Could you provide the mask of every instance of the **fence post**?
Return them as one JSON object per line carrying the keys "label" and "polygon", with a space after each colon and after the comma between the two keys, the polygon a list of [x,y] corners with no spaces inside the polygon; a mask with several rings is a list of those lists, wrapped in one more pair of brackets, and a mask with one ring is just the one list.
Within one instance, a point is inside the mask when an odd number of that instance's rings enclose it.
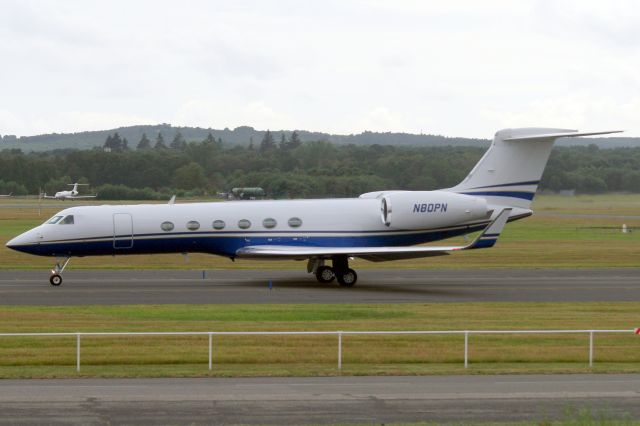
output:
{"label": "fence post", "polygon": [[593,367],[593,347],[594,333],[595,332],[591,331],[589,333],[589,367]]}
{"label": "fence post", "polygon": [[209,370],[212,370],[212,334],[213,333],[209,332],[208,337],[209,337],[208,344],[208,366]]}
{"label": "fence post", "polygon": [[468,342],[469,332],[467,331],[465,331],[464,336],[464,367],[465,369],[468,368]]}
{"label": "fence post", "polygon": [[341,370],[342,366],[342,331],[338,331],[338,370]]}
{"label": "fence post", "polygon": [[78,373],[80,370],[80,353],[81,337],[80,333],[76,333],[77,340],[76,355],[76,369]]}

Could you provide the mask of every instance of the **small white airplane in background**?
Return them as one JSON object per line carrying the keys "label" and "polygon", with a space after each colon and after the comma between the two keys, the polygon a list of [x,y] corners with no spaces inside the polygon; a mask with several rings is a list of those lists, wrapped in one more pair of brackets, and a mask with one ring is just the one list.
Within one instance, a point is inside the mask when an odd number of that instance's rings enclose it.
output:
{"label": "small white airplane in background", "polygon": [[47,196],[46,193],[41,198],[50,199],[66,200],[71,199],[83,199],[94,198],[98,195],[84,195],[82,196],[78,195],[78,189],[77,191],[78,186],[83,186],[88,184],[72,183],[74,184],[67,184],[74,187],[70,190],[66,191],[61,191],[57,192],[52,196]]}
{"label": "small white airplane in background", "polygon": [[8,193],[10,194],[0,194],[0,198],[4,198],[11,197],[12,195],[12,193]]}
{"label": "small white airplane in background", "polygon": [[[236,201],[221,203],[114,205],[72,207],[59,212],[44,223],[10,240],[6,245],[11,249],[41,256],[52,256],[58,259],[50,277],[50,283],[56,286],[62,283],[61,274],[72,256],[83,256],[199,252],[235,258],[307,260],[307,271],[314,274],[320,283],[329,283],[336,279],[341,286],[350,287],[356,283],[357,273],[349,267],[349,259],[356,257],[375,262],[445,255],[455,251],[493,247],[506,223],[533,215],[530,207],[554,143],[557,138],[606,134],[618,131],[580,133],[574,130],[542,128],[521,128],[497,131],[489,149],[461,183],[452,188],[430,191],[382,191],[363,194],[357,198],[343,199]],[[418,246],[422,244],[475,232],[482,231],[471,243],[463,246]]]}

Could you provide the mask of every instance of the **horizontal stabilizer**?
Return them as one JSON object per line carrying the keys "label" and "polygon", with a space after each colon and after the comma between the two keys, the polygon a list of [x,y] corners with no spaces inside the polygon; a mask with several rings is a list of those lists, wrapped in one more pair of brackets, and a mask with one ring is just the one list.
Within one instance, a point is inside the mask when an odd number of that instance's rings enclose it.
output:
{"label": "horizontal stabilizer", "polygon": [[493,246],[507,221],[512,209],[507,207],[496,217],[474,241],[466,246],[409,246],[399,247],[395,246],[371,247],[327,247],[305,246],[269,245],[246,246],[237,250],[236,255],[241,258],[268,259],[305,259],[313,257],[329,258],[333,256],[342,255],[361,258],[372,261],[381,261],[438,256],[447,255],[449,252],[468,249],[487,248]]}
{"label": "horizontal stabilizer", "polygon": [[573,137],[588,136],[608,134],[619,133],[624,131],[620,130],[605,131],[591,132],[579,132],[576,130],[570,130],[568,131],[555,133],[541,134],[537,134],[525,135],[507,138],[503,139],[505,141],[519,141],[554,140],[558,138],[567,137]]}

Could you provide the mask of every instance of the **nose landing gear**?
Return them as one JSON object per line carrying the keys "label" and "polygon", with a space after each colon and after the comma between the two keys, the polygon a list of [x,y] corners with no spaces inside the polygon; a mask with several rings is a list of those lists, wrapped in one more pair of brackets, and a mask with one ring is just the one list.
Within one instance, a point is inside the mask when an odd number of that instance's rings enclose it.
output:
{"label": "nose landing gear", "polygon": [[49,279],[51,286],[60,286],[63,280],[61,274],[64,270],[70,261],[70,256],[59,260],[51,271],[51,275]]}
{"label": "nose landing gear", "polygon": [[61,285],[62,281],[62,277],[58,274],[57,273],[53,273],[50,277],[49,280],[51,285],[56,286],[57,286]]}

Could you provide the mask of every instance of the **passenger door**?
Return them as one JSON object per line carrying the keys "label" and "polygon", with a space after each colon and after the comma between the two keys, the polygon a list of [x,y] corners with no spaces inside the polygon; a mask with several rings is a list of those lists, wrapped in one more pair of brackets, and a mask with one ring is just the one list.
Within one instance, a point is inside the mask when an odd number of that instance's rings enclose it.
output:
{"label": "passenger door", "polygon": [[127,213],[114,213],[113,216],[114,235],[113,244],[114,249],[130,249],[133,245],[133,227],[131,214]]}

